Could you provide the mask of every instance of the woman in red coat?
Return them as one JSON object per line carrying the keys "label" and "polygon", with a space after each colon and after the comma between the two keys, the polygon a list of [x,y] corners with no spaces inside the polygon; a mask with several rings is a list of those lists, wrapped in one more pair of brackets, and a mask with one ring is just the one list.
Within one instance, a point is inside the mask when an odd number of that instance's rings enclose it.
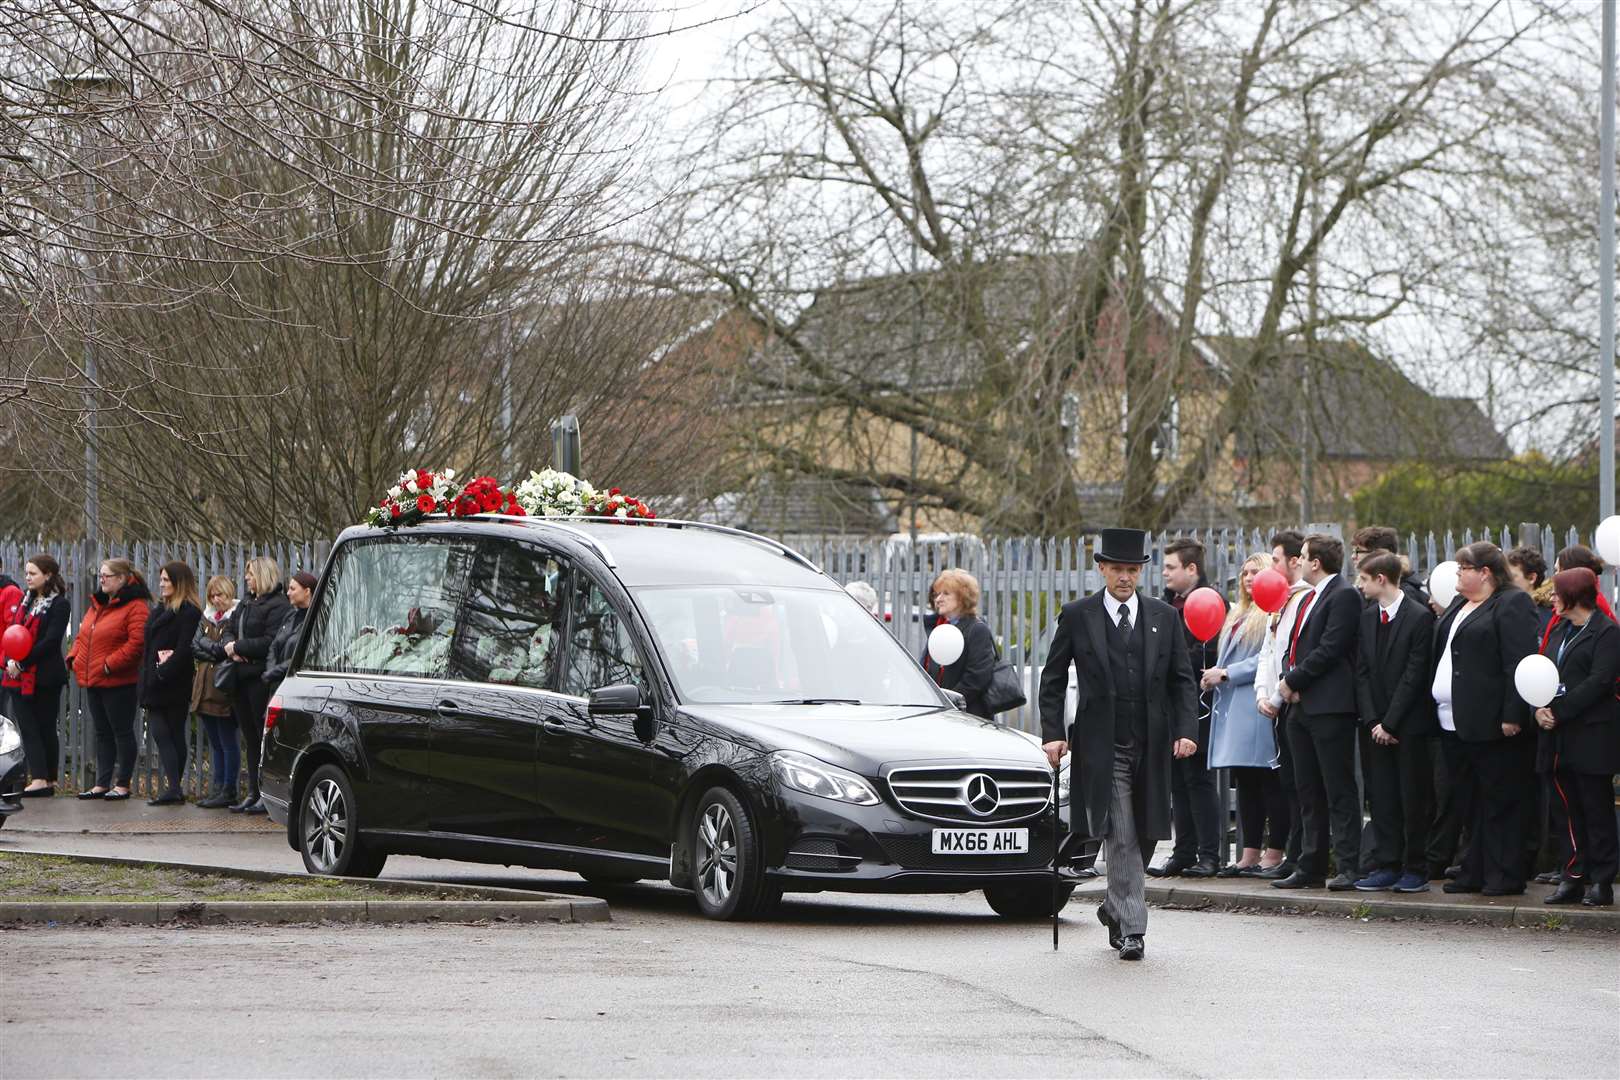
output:
{"label": "woman in red coat", "polygon": [[86,704],[96,729],[97,779],[95,786],[79,795],[81,799],[128,800],[136,755],[135,725],[137,710],[137,686],[142,658],[150,592],[130,561],[112,558],[100,565],[98,587],[80,626],[68,658],[75,679],[85,691]]}

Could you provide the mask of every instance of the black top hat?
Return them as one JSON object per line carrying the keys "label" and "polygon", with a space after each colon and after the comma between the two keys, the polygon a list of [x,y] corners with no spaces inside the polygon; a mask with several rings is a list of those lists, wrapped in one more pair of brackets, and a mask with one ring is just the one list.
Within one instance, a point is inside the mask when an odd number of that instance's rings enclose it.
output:
{"label": "black top hat", "polygon": [[1149,534],[1143,530],[1127,528],[1106,528],[1101,530],[1099,542],[1094,555],[1095,560],[1126,564],[1145,564],[1151,561]]}

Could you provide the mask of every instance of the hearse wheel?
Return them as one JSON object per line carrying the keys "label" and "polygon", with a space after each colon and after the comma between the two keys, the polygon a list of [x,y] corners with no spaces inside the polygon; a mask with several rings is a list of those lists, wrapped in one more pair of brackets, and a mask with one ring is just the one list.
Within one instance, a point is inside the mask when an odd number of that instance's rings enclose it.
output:
{"label": "hearse wheel", "polygon": [[758,834],[747,808],[731,790],[716,786],[703,794],[694,811],[692,834],[693,887],[701,913],[718,920],[744,920],[758,917],[777,907],[782,891],[767,881],[761,856]]}
{"label": "hearse wheel", "polygon": [[990,886],[984,890],[989,905],[1000,916],[1011,919],[1051,918],[1054,913],[1054,899],[1058,910],[1067,903],[1075,888],[1071,883],[1060,887],[1055,897],[1051,884],[1044,882],[1038,885],[1025,884]]}
{"label": "hearse wheel", "polygon": [[356,802],[351,784],[345,772],[335,764],[325,764],[316,769],[305,786],[300,801],[298,823],[299,849],[307,870],[314,874],[369,878],[377,878],[387,858],[386,853],[374,851],[361,843],[357,828]]}

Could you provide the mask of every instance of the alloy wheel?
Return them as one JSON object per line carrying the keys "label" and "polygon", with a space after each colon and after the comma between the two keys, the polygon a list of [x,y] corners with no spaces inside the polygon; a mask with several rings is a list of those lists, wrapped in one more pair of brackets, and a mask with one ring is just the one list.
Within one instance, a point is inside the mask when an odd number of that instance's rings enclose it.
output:
{"label": "alloy wheel", "polygon": [[332,873],[343,856],[348,839],[348,810],[341,787],[333,778],[321,778],[312,788],[306,803],[304,845],[305,849],[323,873]]}
{"label": "alloy wheel", "polygon": [[719,803],[713,803],[703,812],[698,831],[698,885],[707,901],[714,907],[721,907],[730,896],[736,882],[737,868],[737,846],[734,822],[727,808]]}

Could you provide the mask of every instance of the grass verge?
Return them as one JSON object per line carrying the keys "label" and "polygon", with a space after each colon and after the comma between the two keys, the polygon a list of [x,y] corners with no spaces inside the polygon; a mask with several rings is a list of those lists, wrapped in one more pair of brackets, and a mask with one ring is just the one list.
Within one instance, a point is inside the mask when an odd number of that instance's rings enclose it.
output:
{"label": "grass verge", "polygon": [[0,853],[0,898],[15,902],[61,902],[106,901],[149,902],[252,900],[257,901],[309,901],[387,899],[390,894],[358,882],[317,878],[288,877],[269,880],[253,880],[217,874],[171,869],[153,865],[131,866],[98,864],[52,856],[21,853]]}

